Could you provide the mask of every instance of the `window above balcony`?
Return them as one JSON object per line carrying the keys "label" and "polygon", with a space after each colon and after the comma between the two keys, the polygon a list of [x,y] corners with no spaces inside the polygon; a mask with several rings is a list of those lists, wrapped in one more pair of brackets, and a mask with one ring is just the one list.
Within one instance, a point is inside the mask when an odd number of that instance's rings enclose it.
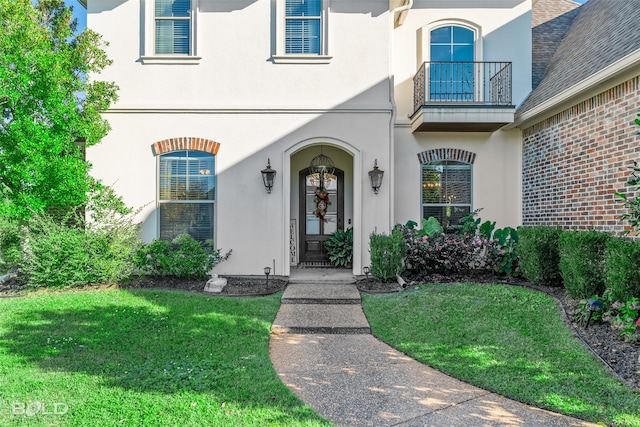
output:
{"label": "window above balcony", "polygon": [[414,111],[411,117],[413,131],[464,131],[481,132],[494,131],[513,121],[515,108],[512,104],[512,79],[510,62],[480,62],[479,30],[469,26],[455,25],[442,25],[433,27],[423,32],[429,36],[424,41],[423,57],[427,59],[422,62],[414,78]]}

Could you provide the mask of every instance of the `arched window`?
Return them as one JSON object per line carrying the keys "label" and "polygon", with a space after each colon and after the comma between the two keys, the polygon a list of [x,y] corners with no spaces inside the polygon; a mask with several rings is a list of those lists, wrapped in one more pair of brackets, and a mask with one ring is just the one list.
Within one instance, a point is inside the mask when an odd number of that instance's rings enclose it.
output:
{"label": "arched window", "polygon": [[430,99],[442,101],[472,101],[476,90],[474,80],[475,42],[475,32],[462,26],[450,25],[436,28],[430,31]]}
{"label": "arched window", "polygon": [[203,242],[214,239],[214,206],[216,194],[215,175],[215,156],[208,152],[193,150],[167,152],[159,156],[158,190],[160,239],[171,240],[180,234],[187,233],[197,240]]}
{"label": "arched window", "polygon": [[471,212],[472,200],[472,164],[449,160],[442,161],[436,161],[422,165],[422,218],[435,217],[445,229],[458,224],[460,219]]}

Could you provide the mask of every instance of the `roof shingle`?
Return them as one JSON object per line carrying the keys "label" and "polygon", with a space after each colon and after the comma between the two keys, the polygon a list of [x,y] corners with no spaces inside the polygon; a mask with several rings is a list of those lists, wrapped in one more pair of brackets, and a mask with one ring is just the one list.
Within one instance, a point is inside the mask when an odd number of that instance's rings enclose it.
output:
{"label": "roof shingle", "polygon": [[575,85],[622,58],[640,49],[640,8],[636,2],[627,0],[590,0],[580,7],[569,31],[554,53],[539,84],[519,108],[518,114],[533,108],[563,91]]}

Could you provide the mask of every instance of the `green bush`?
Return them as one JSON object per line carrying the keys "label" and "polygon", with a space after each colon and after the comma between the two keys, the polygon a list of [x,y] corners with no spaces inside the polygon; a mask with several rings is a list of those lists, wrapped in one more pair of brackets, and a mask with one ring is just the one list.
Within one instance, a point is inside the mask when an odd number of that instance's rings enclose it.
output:
{"label": "green bush", "polygon": [[607,242],[606,259],[606,287],[612,294],[614,299],[621,301],[625,301],[633,297],[640,297],[640,241],[621,238],[612,238]]}
{"label": "green bush", "polygon": [[518,233],[519,239],[515,248],[516,254],[519,260],[519,265],[522,275],[531,282],[539,285],[558,286],[562,286],[562,278],[560,270],[559,238],[563,231],[555,227],[545,226],[536,226],[534,227],[518,227]]}
{"label": "green bush", "polygon": [[406,225],[396,225],[394,229],[402,233],[405,245],[404,274],[415,280],[420,280],[434,273],[446,275],[468,270],[478,255],[481,243],[470,233],[445,233],[436,218],[431,217],[427,220],[423,220],[421,229],[416,228],[417,223],[412,221],[407,222]]}
{"label": "green bush", "polygon": [[353,256],[353,230],[351,227],[346,230],[337,230],[325,243],[325,248],[332,264],[337,266],[346,267],[351,264]]}
{"label": "green bush", "polygon": [[18,268],[21,260],[22,254],[20,247],[20,228],[18,222],[7,219],[9,218],[0,217],[0,275],[4,274],[10,270]]}
{"label": "green bush", "polygon": [[213,267],[230,257],[231,251],[224,255],[220,255],[220,250],[215,249],[209,245],[200,243],[187,234],[180,234],[171,242],[155,239],[150,244],[142,245],[135,255],[135,264],[141,273],[156,276],[169,276],[187,278],[205,278]]}
{"label": "green bush", "polygon": [[47,287],[51,288],[64,287],[76,287],[90,284],[113,283],[128,277],[133,272],[133,255],[138,245],[137,228],[131,224],[130,228],[126,230],[121,227],[116,230],[105,227],[71,227],[57,222],[47,216],[30,218],[22,242],[24,254],[20,270],[29,286],[35,288]]}
{"label": "green bush", "polygon": [[566,291],[572,297],[577,299],[588,298],[592,295],[602,295],[605,290],[605,266],[607,241],[611,238],[609,234],[596,231],[573,231],[562,233],[559,238],[560,268]]}
{"label": "green bush", "polygon": [[406,246],[401,231],[397,229],[393,229],[390,235],[371,233],[370,238],[371,268],[371,272],[374,277],[379,280],[385,282],[391,281],[395,279],[396,275],[401,273],[403,260],[406,253]]}
{"label": "green bush", "polygon": [[33,288],[50,287],[73,287],[94,284],[118,282],[130,276],[133,270],[133,255],[141,243],[138,237],[139,226],[133,221],[137,212],[125,206],[120,197],[114,194],[111,188],[96,183],[85,207],[76,209],[77,213],[62,218],[55,215],[33,216],[23,228],[20,236],[21,256],[19,271],[21,279]]}

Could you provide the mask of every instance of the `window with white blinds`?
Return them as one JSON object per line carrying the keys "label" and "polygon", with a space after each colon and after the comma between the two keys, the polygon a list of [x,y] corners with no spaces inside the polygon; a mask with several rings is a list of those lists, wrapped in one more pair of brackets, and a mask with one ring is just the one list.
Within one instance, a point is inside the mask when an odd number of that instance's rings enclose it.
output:
{"label": "window with white blinds", "polygon": [[160,239],[171,240],[180,234],[187,233],[199,241],[213,240],[215,191],[215,164],[213,155],[205,152],[195,151],[178,151],[161,155],[159,162],[159,183]]}
{"label": "window with white blinds", "polygon": [[170,54],[189,55],[191,52],[191,34],[192,30],[191,13],[191,0],[155,0],[155,54]]}
{"label": "window with white blinds", "polygon": [[321,21],[322,15],[322,0],[286,0],[285,13],[285,54],[321,54],[322,50],[322,25]]}
{"label": "window with white blinds", "polygon": [[422,218],[435,217],[445,229],[458,224],[460,219],[471,212],[472,198],[472,165],[455,161],[444,161],[422,165]]}

